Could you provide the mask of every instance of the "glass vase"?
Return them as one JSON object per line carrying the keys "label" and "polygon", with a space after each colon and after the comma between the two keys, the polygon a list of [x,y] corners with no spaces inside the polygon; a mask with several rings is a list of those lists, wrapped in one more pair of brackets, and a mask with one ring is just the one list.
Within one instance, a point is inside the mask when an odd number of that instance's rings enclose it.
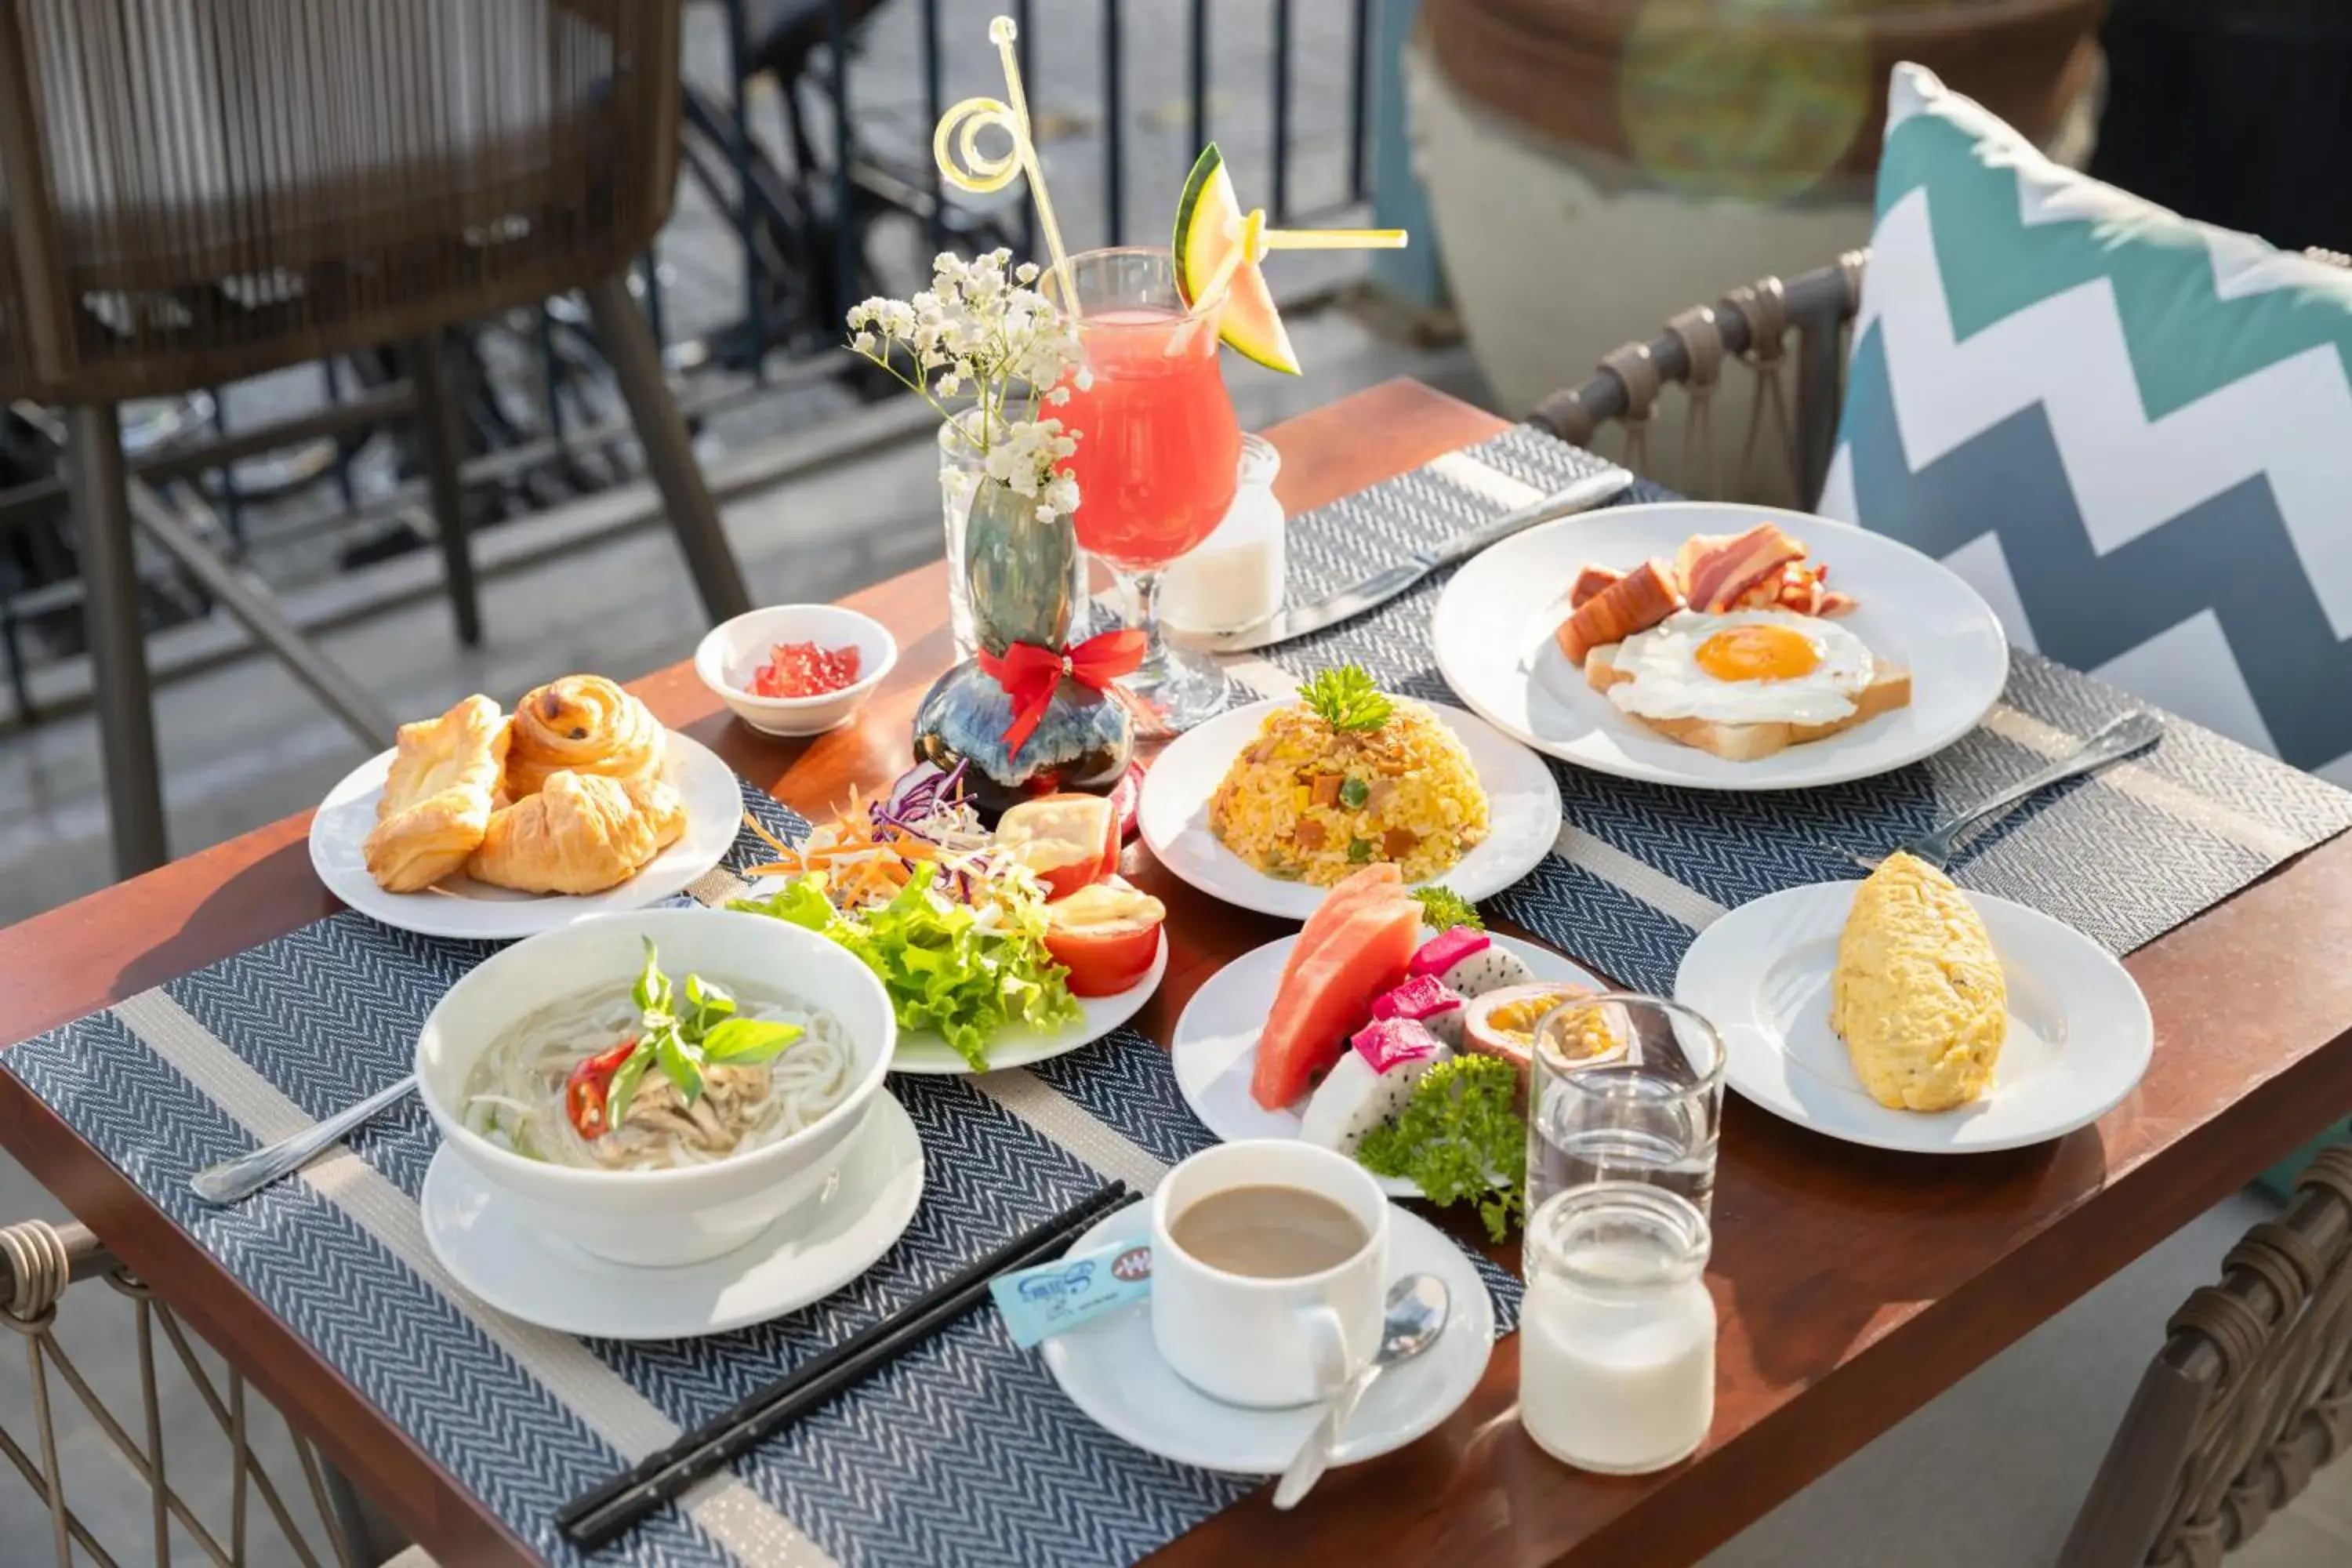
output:
{"label": "glass vase", "polygon": [[[967,531],[973,502],[986,480],[978,408],[964,410],[940,426],[938,437],[945,551],[948,570],[950,621],[955,658],[968,660],[982,644],[973,603]],[[1088,622],[1088,573],[1085,552],[1074,545],[1070,551],[1068,587],[1072,605],[1078,607],[1073,623],[1081,634]]]}

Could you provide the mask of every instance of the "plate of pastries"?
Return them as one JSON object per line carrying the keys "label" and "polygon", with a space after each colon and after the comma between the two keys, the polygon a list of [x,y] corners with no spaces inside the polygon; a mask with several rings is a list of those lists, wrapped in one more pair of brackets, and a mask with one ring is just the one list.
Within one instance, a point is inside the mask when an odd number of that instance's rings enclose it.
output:
{"label": "plate of pastries", "polygon": [[535,934],[592,913],[644,907],[677,893],[719,863],[737,837],[742,801],[731,770],[705,746],[661,726],[642,701],[604,677],[572,674],[528,692],[509,714],[488,697],[471,695],[439,715],[401,725],[396,745],[348,774],[325,798],[310,826],[312,865],[331,890],[351,906],[387,924],[429,935],[503,940]]}

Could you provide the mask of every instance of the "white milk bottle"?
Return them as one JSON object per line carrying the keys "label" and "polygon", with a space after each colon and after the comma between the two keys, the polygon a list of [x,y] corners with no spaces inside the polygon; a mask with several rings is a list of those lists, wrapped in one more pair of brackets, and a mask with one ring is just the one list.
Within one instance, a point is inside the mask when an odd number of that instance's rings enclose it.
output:
{"label": "white milk bottle", "polygon": [[1520,1417],[1530,1437],[1552,1457],[1580,1468],[1608,1474],[1637,1474],[1666,1468],[1690,1456],[1705,1439],[1713,1417],[1717,1317],[1702,1276],[1711,1243],[1707,1220],[1693,1204],[1675,1193],[1640,1183],[1609,1182],[1570,1188],[1544,1202],[1528,1222],[1524,1254],[1528,1282],[1520,1323]]}
{"label": "white milk bottle", "polygon": [[1208,633],[1239,631],[1266,619],[1282,607],[1286,567],[1286,517],[1271,489],[1279,468],[1279,456],[1272,445],[1254,434],[1244,434],[1234,499],[1217,528],[1192,551],[1169,563],[1162,576],[1159,608],[1164,624],[1185,630]]}

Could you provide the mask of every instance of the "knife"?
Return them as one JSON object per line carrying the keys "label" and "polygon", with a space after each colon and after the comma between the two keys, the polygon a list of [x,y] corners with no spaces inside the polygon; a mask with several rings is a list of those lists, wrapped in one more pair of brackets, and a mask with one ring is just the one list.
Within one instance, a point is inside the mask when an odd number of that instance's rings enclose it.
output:
{"label": "knife", "polygon": [[1624,468],[1612,466],[1575,480],[1492,521],[1461,532],[1309,605],[1286,608],[1250,626],[1226,633],[1196,633],[1170,628],[1184,645],[1218,654],[1247,651],[1280,644],[1339,624],[1389,602],[1436,571],[1459,562],[1533,526],[1598,507],[1616,499],[1633,483],[1633,476]]}

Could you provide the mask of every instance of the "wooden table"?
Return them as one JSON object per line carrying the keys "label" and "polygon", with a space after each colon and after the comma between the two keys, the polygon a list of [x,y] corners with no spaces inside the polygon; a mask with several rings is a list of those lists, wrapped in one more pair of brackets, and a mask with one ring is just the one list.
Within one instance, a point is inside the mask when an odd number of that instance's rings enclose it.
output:
{"label": "wooden table", "polygon": [[[2321,1129],[2352,1096],[2352,835],[2315,851],[2130,958],[2155,1015],[2154,1064],[2135,1095],[2093,1127],[2042,1148],[1944,1162],[1880,1154],[1809,1134],[1735,1100],[1726,1114],[1710,1281],[1721,1316],[1717,1416],[1708,1445],[1693,1461],[1654,1479],[1602,1480],[1556,1465],[1524,1438],[1514,1415],[1517,1357],[1503,1345],[1471,1402],[1436,1433],[1393,1458],[1336,1472],[1297,1513],[1276,1515],[1261,1494],[1169,1546],[1155,1563],[1477,1562],[1483,1568],[1687,1563],[1720,1542]],[[0,1140],[446,1564],[531,1562],[520,1544],[41,1103],[0,1074]],[[336,906],[309,869],[303,818],[290,818],[0,932],[0,1040],[20,1039],[330,913]],[[682,664],[637,685],[659,716],[715,747],[735,768],[809,813],[903,770],[915,701],[950,658],[942,569],[933,565],[848,600],[891,626],[905,652],[857,726],[804,743],[764,739],[730,720]],[[1494,417],[1409,382],[1393,382],[1278,426],[1282,498],[1293,512],[1387,478],[1503,427]],[[1163,1041],[1194,988],[1224,963],[1286,928],[1209,900],[1169,878],[1133,847],[1126,870],[1171,904],[1171,963],[1139,1026]]]}

